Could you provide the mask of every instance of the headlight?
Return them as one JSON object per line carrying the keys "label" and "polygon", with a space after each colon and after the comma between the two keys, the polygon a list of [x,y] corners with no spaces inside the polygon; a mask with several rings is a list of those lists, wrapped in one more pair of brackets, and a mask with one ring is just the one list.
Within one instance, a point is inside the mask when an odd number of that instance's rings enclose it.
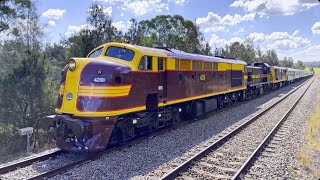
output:
{"label": "headlight", "polygon": [[74,71],[76,68],[76,62],[72,59],[70,59],[68,63],[68,68],[70,71]]}

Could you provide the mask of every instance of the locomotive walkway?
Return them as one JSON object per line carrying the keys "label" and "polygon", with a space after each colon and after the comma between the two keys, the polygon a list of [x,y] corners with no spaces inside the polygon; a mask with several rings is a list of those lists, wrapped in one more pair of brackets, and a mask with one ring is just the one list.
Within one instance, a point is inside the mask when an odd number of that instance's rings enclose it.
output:
{"label": "locomotive walkway", "polygon": [[[277,144],[272,144],[265,148],[272,138],[275,141],[280,140],[282,132],[278,131],[281,126],[307,91],[314,80],[314,79],[307,81],[273,104],[258,114],[223,136],[201,151],[179,165],[174,169],[166,174],[161,179],[163,180],[176,179],[240,179],[245,174],[255,161],[259,155],[268,156],[268,152],[272,152],[272,147]],[[274,126],[266,133],[260,125],[268,124],[264,121],[272,121]],[[305,88],[301,94],[298,94],[297,90]],[[281,112],[286,109],[285,113]]]}

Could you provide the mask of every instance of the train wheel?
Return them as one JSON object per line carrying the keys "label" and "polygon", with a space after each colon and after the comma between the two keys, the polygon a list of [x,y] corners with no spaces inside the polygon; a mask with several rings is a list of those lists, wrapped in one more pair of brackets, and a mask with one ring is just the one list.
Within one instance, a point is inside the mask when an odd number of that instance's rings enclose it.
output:
{"label": "train wheel", "polygon": [[113,130],[111,137],[109,141],[109,144],[113,145],[117,145],[121,143],[123,141],[122,136],[121,129],[119,127],[115,127]]}
{"label": "train wheel", "polygon": [[149,127],[149,132],[152,132],[158,129],[159,127],[159,120],[157,116],[157,112],[154,117],[155,118],[150,118],[149,125],[149,126],[148,129]]}
{"label": "train wheel", "polygon": [[225,106],[224,105],[223,99],[219,98],[218,104],[220,109],[221,109]]}

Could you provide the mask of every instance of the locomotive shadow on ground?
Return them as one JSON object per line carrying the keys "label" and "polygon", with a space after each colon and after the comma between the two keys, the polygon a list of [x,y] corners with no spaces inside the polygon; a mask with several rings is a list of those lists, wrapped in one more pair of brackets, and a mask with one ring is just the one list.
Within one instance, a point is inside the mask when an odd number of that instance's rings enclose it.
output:
{"label": "locomotive shadow on ground", "polygon": [[[168,131],[163,134],[155,136],[156,137],[147,138],[137,144],[124,148],[121,150],[111,152],[104,155],[98,159],[75,168],[67,172],[66,174],[71,179],[90,179],[90,177],[96,179],[131,179],[129,178],[140,179],[139,175],[144,175],[158,168],[163,164],[173,160],[181,156],[192,148],[209,139],[212,138],[224,130],[245,118],[246,118],[262,108],[261,105],[276,97],[280,97],[292,90],[304,82],[306,80],[303,80],[271,92],[251,100],[244,101],[211,113],[200,119],[180,128]],[[58,160],[55,164],[54,160],[51,160],[35,164],[31,167],[41,174],[57,166]],[[70,154],[71,159],[77,159],[85,157],[85,154]],[[61,179],[61,174],[55,177]],[[244,107],[246,111],[242,111]],[[189,132],[186,136],[185,132]],[[233,115],[230,117],[230,112]],[[183,130],[184,134],[181,135]]]}

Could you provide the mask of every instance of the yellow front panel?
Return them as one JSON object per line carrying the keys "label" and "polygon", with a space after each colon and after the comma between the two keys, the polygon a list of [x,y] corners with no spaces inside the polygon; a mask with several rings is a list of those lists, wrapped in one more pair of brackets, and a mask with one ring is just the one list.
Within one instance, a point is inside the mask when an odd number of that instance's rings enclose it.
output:
{"label": "yellow front panel", "polygon": [[[65,91],[65,95],[63,101],[63,111],[66,113],[74,113],[75,107],[76,107],[77,91],[77,82],[78,84],[77,78],[71,77],[67,77],[66,80]],[[68,100],[66,99],[69,93],[72,93],[73,97],[71,100]]]}

